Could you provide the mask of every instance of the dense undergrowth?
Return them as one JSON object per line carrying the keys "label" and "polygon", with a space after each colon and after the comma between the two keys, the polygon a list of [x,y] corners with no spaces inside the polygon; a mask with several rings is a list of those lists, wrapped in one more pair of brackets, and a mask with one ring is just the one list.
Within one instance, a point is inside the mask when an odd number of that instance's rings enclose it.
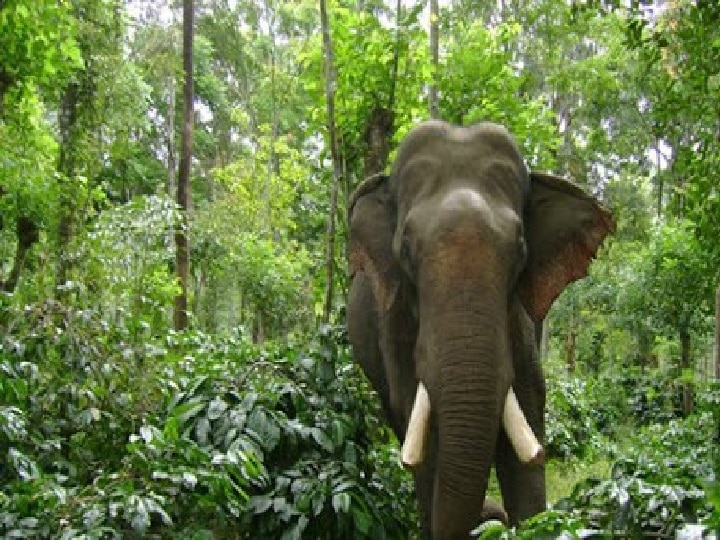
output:
{"label": "dense undergrowth", "polygon": [[92,311],[69,309],[54,301],[5,311],[0,367],[0,531],[1,537],[72,538],[140,537],[213,538],[400,538],[406,536],[408,523],[416,522],[409,478],[397,464],[396,445],[385,444],[390,435],[378,420],[376,402],[365,382],[340,348],[316,346],[257,349],[240,336],[220,339],[197,333],[133,336],[122,318],[106,321]]}
{"label": "dense undergrowth", "polygon": [[612,460],[608,477],[591,476],[578,482],[569,495],[555,502],[551,509],[527,521],[518,529],[508,530],[501,526],[481,528],[479,538],[675,538],[678,530],[686,524],[700,523],[708,530],[720,531],[720,389],[717,383],[697,388],[695,412],[686,418],[680,417],[679,388],[667,374],[656,371],[639,374],[630,370],[621,377],[576,378],[566,377],[551,382],[548,398],[547,427],[547,446],[555,467],[571,467],[580,460],[584,462],[602,458]]}
{"label": "dense undergrowth", "polygon": [[[218,337],[200,333],[152,333],[151,327],[131,324],[121,310],[108,319],[93,310],[70,308],[54,300],[17,308],[5,298],[2,313],[3,334],[0,357],[0,536],[11,538],[110,538],[114,537],[231,538],[417,538],[417,518],[410,477],[398,465],[397,444],[380,418],[377,400],[347,352],[342,335],[330,332],[303,346],[254,346],[242,335]],[[571,494],[515,531],[493,526],[482,533],[485,538],[549,538],[591,530],[598,537],[672,536],[683,523],[704,523],[709,527],[720,527],[717,451],[720,446],[720,387],[698,387],[695,414],[680,419],[675,403],[676,388],[653,373],[584,378],[550,375],[546,446],[555,463],[590,461],[601,456],[613,462],[609,478],[587,478],[576,485]]]}

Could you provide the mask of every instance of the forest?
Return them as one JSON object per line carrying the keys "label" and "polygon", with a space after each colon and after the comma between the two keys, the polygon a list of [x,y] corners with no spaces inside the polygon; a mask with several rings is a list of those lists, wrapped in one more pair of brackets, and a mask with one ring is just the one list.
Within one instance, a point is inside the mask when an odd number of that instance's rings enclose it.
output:
{"label": "forest", "polygon": [[[351,194],[367,176],[390,171],[400,142],[421,121],[436,117],[460,126],[488,120],[504,125],[515,137],[530,168],[569,178],[608,209],[615,224],[583,278],[564,289],[543,321],[539,350],[547,391],[544,434],[547,510],[510,527],[490,520],[472,532],[475,538],[667,538],[720,530],[720,152],[720,1],[422,0],[0,0],[0,538],[419,539],[422,533],[412,474],[400,465],[401,444],[385,419],[377,394],[353,356],[346,320],[351,279],[348,269]],[[489,477],[488,498],[502,500],[497,477]]]}

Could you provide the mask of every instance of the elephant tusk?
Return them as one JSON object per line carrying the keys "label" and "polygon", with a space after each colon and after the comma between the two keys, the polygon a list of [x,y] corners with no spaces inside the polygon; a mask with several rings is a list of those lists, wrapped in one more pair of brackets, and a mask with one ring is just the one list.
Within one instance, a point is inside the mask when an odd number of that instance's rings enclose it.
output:
{"label": "elephant tusk", "polygon": [[[522,463],[528,465],[540,465],[544,463],[545,457],[544,449],[535,436],[522,411],[512,388],[508,388],[503,415],[503,426],[514,449]],[[414,469],[423,463],[426,440],[429,426],[430,408],[430,402],[427,390],[422,382],[419,382],[404,441],[401,452],[401,463],[405,468]]]}
{"label": "elephant tusk", "polygon": [[404,468],[413,469],[419,466],[422,462],[424,458],[426,440],[428,431],[430,412],[430,402],[427,390],[422,382],[419,382],[414,404],[411,412],[405,437],[401,452],[401,462]]}
{"label": "elephant tusk", "polygon": [[519,459],[523,464],[530,465],[540,465],[544,463],[545,457],[544,449],[537,439],[528,423],[524,414],[520,407],[513,389],[509,387],[503,414],[503,426],[508,437]]}

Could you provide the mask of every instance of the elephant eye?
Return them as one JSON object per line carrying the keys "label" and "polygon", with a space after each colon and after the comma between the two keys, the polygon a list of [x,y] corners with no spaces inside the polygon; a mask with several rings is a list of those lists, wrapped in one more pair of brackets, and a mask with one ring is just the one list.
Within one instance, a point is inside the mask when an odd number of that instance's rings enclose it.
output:
{"label": "elephant eye", "polygon": [[411,280],[414,280],[415,258],[411,239],[406,236],[404,236],[401,241],[400,258],[401,265],[406,271]]}
{"label": "elephant eye", "polygon": [[518,254],[518,259],[521,265],[524,266],[528,253],[528,249],[524,233],[524,228],[522,220],[518,219],[516,225],[516,242]]}
{"label": "elephant eye", "polygon": [[520,263],[521,267],[524,267],[528,254],[528,250],[527,243],[525,239],[524,235],[520,235],[518,243],[518,251],[519,255],[518,259]]}

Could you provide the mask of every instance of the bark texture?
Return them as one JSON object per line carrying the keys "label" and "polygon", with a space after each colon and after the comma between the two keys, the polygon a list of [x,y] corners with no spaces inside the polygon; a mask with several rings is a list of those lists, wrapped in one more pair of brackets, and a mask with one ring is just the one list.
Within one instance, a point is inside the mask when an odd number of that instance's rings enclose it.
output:
{"label": "bark texture", "polygon": [[176,330],[186,329],[188,325],[188,304],[187,299],[189,264],[189,252],[188,231],[189,223],[188,214],[190,206],[189,180],[191,164],[194,115],[193,101],[194,97],[193,80],[193,53],[194,13],[192,0],[183,0],[183,64],[185,77],[184,84],[184,106],[180,164],[177,191],[177,203],[180,208],[181,217],[175,231],[176,254],[176,271],[180,287],[180,293],[175,297],[174,316],[174,326]]}
{"label": "bark texture", "polygon": [[327,242],[325,268],[326,266],[326,281],[324,305],[322,323],[329,323],[333,304],[334,278],[335,241],[338,187],[342,173],[342,166],[339,155],[335,123],[335,112],[334,103],[335,81],[333,49],[325,0],[320,0],[321,24],[323,39],[327,120],[333,171],[333,176],[331,188],[329,213],[327,218],[326,235]]}

